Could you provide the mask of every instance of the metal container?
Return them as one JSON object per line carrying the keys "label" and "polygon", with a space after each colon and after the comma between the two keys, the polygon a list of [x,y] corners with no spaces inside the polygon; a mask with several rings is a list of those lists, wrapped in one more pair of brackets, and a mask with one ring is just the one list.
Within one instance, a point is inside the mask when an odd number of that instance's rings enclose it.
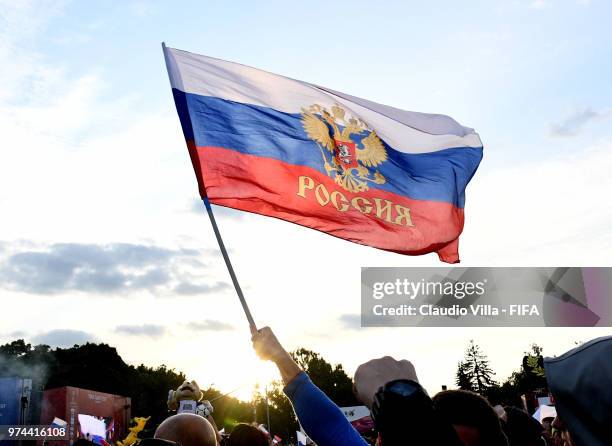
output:
{"label": "metal container", "polygon": [[29,413],[32,384],[32,379],[25,379],[17,377],[9,377],[7,378],[0,378],[0,425],[10,425],[27,424],[29,421]]}
{"label": "metal container", "polygon": [[[51,424],[55,417],[62,419],[68,423],[69,443],[71,444],[80,436],[78,421],[78,414],[89,415],[107,419],[112,418],[114,428],[109,434],[108,442],[112,444],[126,436],[129,425],[131,410],[131,399],[127,397],[68,386],[45,390],[43,394],[40,424]],[[67,442],[48,441],[49,446],[60,445],[65,446]]]}

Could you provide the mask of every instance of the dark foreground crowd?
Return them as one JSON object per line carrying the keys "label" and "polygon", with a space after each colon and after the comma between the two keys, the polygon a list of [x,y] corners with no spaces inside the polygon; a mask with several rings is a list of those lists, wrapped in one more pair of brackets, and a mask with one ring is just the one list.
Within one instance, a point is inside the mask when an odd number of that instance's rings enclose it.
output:
{"label": "dark foreground crowd", "polygon": [[[378,436],[375,443],[380,446],[408,446],[417,445],[442,446],[612,446],[612,336],[593,340],[559,357],[544,360],[547,378],[555,403],[558,416],[544,426],[518,408],[492,408],[488,401],[477,394],[460,390],[445,390],[430,398],[419,382],[413,364],[405,360],[398,361],[390,357],[375,359],[359,366],[354,377],[356,397],[370,409]],[[317,446],[368,446],[366,442],[346,419],[341,411],[321,390],[317,388],[281,345],[269,327],[253,332],[252,340],[255,351],[262,359],[271,360],[277,365],[285,385],[284,392],[291,401],[301,426]],[[167,419],[157,428],[154,439],[142,440],[140,446],[216,446],[220,437],[215,428],[204,418],[191,414],[178,414]],[[239,424],[223,442],[229,446],[269,446],[269,439],[255,426]]]}

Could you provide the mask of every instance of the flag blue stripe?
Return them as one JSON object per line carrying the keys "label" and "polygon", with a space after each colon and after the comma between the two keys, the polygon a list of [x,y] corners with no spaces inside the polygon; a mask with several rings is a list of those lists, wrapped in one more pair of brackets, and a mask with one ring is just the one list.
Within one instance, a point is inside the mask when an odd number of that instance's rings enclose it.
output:
{"label": "flag blue stripe", "polygon": [[[307,136],[302,126],[300,114],[285,113],[269,108],[174,90],[175,102],[186,139],[194,141],[197,146],[210,146],[221,147],[252,155],[276,159],[290,164],[310,167],[325,173],[321,148]],[[369,183],[370,187],[409,197],[413,199],[446,202],[462,208],[465,202],[465,187],[475,172],[482,158],[482,148],[452,148],[429,153],[409,154],[395,150],[384,142],[389,158],[377,168],[386,179],[384,184]]]}

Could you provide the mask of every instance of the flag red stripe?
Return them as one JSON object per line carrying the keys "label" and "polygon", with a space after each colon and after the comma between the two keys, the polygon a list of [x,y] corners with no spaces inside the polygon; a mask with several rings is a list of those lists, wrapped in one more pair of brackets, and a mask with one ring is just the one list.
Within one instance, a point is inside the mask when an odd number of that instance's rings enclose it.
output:
{"label": "flag red stripe", "polygon": [[453,263],[458,261],[457,239],[463,227],[464,219],[463,209],[456,207],[449,203],[412,199],[378,189],[352,193],[335,183],[334,179],[311,167],[291,165],[275,159],[251,155],[220,147],[196,147],[192,142],[189,146],[201,193],[204,198],[204,181],[206,193],[211,203],[282,219],[327,233],[346,240],[398,253],[414,255],[437,251],[442,261]]}

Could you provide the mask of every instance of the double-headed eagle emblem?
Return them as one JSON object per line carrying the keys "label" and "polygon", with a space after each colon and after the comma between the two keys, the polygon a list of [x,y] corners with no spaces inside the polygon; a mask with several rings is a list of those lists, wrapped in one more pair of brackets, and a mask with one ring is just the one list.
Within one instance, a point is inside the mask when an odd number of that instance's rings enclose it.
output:
{"label": "double-headed eagle emblem", "polygon": [[346,190],[353,192],[367,191],[369,187],[368,183],[383,184],[386,180],[376,167],[387,160],[387,152],[380,138],[360,119],[346,116],[345,110],[337,104],[331,107],[331,112],[321,105],[315,104],[302,109],[302,125],[308,137],[315,141],[319,147],[327,174]]}

